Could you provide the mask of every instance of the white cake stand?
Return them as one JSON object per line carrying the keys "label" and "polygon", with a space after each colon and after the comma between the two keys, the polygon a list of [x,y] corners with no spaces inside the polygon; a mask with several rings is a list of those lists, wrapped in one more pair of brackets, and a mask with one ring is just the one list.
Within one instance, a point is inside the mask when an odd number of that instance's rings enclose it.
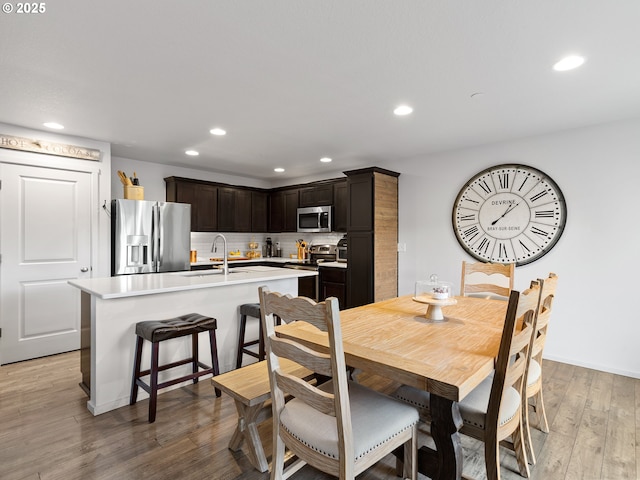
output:
{"label": "white cake stand", "polygon": [[434,321],[444,321],[444,316],[442,311],[442,307],[456,304],[457,300],[453,297],[449,297],[444,299],[437,299],[431,296],[427,295],[421,295],[413,298],[413,300],[419,303],[427,304],[428,306],[427,310],[425,315],[427,319]]}

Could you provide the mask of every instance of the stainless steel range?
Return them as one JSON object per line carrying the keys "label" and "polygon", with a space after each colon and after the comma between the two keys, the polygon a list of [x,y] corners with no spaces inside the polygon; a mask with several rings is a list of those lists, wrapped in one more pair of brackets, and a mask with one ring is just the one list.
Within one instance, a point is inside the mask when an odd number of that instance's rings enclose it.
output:
{"label": "stainless steel range", "polygon": [[[303,262],[293,262],[285,263],[284,268],[310,270],[317,271],[319,263],[331,261],[336,261],[337,257],[337,245],[325,244],[323,245],[311,245],[309,248],[309,259]],[[319,297],[319,276],[313,277],[303,277],[299,278],[298,295],[309,297],[317,301]]]}

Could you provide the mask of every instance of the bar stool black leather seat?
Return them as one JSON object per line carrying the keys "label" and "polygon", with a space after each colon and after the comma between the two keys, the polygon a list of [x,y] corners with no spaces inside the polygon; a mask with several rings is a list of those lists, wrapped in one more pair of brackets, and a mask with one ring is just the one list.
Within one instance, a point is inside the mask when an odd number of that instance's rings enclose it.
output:
{"label": "bar stool black leather seat", "polygon": [[[136,323],[136,347],[133,377],[130,400],[130,405],[134,405],[137,400],[138,386],[150,394],[149,413],[149,423],[154,423],[156,415],[157,397],[158,390],[192,379],[194,384],[198,382],[199,377],[208,374],[219,375],[219,370],[216,337],[217,322],[215,318],[208,317],[195,313],[185,315],[165,320],[144,321]],[[159,345],[163,340],[192,335],[192,348],[191,357],[164,365],[159,365]],[[190,363],[193,365],[192,372],[193,373],[158,384],[158,372]],[[198,354],[198,335],[202,332],[209,332],[212,365],[209,366],[199,361]],[[144,339],[152,343],[150,369],[141,371],[141,359]],[[150,381],[148,385],[140,378],[150,374]],[[221,397],[221,391],[215,388],[216,397]]]}

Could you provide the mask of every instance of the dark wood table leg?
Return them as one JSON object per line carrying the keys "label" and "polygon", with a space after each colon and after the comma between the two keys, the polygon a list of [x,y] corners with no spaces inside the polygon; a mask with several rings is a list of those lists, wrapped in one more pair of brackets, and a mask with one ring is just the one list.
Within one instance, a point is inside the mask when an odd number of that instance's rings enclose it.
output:
{"label": "dark wood table leg", "polygon": [[432,416],[431,427],[431,434],[434,440],[436,448],[438,471],[432,478],[440,480],[445,479],[449,480],[453,479],[457,480],[461,479],[462,471],[463,454],[459,431],[463,424],[457,402],[438,396],[432,393],[430,397],[430,408]]}
{"label": "dark wood table leg", "polygon": [[[430,398],[431,420],[431,434],[436,446],[435,450],[426,446],[419,447],[418,456],[418,471],[431,479],[461,480],[462,476],[462,466],[463,456],[459,430],[462,426],[462,420],[457,403],[442,397],[431,394]],[[402,463],[402,449],[397,449],[394,453]]]}

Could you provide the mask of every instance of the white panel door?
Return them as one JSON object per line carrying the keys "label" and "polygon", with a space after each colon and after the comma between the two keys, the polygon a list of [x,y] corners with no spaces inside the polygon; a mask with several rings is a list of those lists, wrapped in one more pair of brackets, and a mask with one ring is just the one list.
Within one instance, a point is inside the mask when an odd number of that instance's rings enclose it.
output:
{"label": "white panel door", "polygon": [[0,364],[4,364],[74,350],[80,348],[80,291],[66,283],[72,279],[91,277],[91,177],[90,173],[2,163],[0,167],[0,251],[2,256],[0,266]]}

